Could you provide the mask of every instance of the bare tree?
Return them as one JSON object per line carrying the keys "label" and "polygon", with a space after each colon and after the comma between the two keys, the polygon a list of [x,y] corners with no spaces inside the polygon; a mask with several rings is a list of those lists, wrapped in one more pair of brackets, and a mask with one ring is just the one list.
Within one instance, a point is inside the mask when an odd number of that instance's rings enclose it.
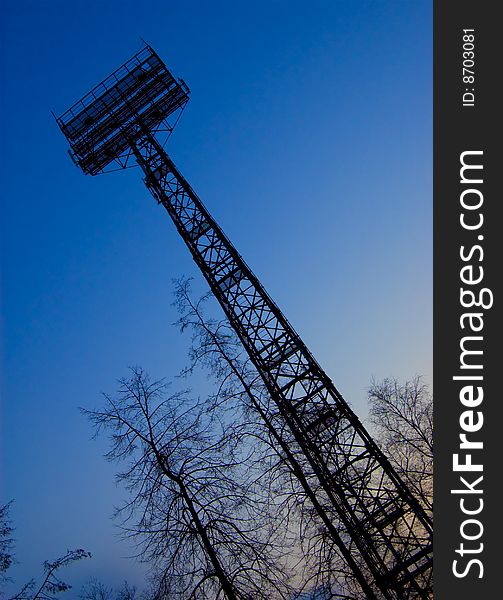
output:
{"label": "bare tree", "polygon": [[114,594],[114,590],[111,588],[106,586],[101,582],[96,579],[90,579],[82,588],[79,596],[80,600],[113,600]]}
{"label": "bare tree", "polygon": [[44,575],[41,581],[37,584],[35,579],[31,580],[14,596],[9,600],[52,600],[60,593],[68,591],[72,586],[62,580],[59,576],[58,571],[74,562],[78,561],[85,558],[90,558],[90,553],[82,549],[68,550],[66,554],[53,561],[45,561],[43,565]]}
{"label": "bare tree", "polygon": [[[58,571],[72,563],[91,556],[89,552],[82,549],[68,550],[66,554],[53,561],[44,561],[43,566],[44,575],[39,583],[33,579],[24,584],[20,591],[10,598],[10,600],[52,600],[57,594],[69,590],[72,586],[59,578]],[[4,584],[11,579],[5,574],[15,561],[13,551],[14,541],[12,537],[13,530],[9,515],[12,501],[0,507],[0,584]],[[5,598],[2,593],[0,597]]]}
{"label": "bare tree", "polygon": [[433,400],[428,387],[417,375],[415,378],[402,384],[395,379],[385,379],[381,382],[372,381],[368,394],[371,421],[376,432],[376,439],[397,471],[431,516],[433,511]]}
{"label": "bare tree", "polygon": [[10,509],[12,501],[0,507],[0,584],[5,583],[9,579],[6,574],[8,570],[12,565],[14,561],[13,549],[14,541],[12,537],[13,529],[10,520]]}
{"label": "bare tree", "polygon": [[189,401],[186,392],[168,395],[166,382],[151,381],[145,372],[136,367],[130,378],[121,380],[119,391],[114,397],[106,396],[106,405],[102,410],[85,411],[98,430],[105,428],[110,432],[111,446],[106,458],[128,465],[117,477],[131,493],[131,500],[119,511],[126,534],[134,537],[138,543],[139,557],[153,565],[158,598],[215,599],[288,598],[290,591],[282,566],[282,548],[279,543],[277,531],[268,520],[257,475],[259,471],[252,447],[247,441],[246,429],[237,422],[219,417],[215,411],[208,411],[205,404]]}
{"label": "bare tree", "polygon": [[[396,379],[385,379],[380,382],[372,381],[368,391],[368,396],[370,420],[374,430],[374,438],[387,456],[397,472],[428,513],[432,516],[433,442],[433,403],[428,387],[422,383],[420,376],[401,385]],[[324,548],[325,554],[320,557],[320,581],[324,584],[320,587],[327,595],[321,595],[322,598],[331,598],[332,588],[334,580],[331,576],[334,570],[341,569],[341,558],[332,552],[328,542]],[[345,582],[343,588],[350,598],[365,600],[365,596],[349,572],[344,578]],[[361,571],[366,572],[365,564],[360,564]],[[336,581],[336,594],[340,592]]]}
{"label": "bare tree", "polygon": [[118,591],[116,598],[116,600],[136,600],[137,596],[137,591],[136,587],[129,584],[126,580]]}
{"label": "bare tree", "polygon": [[[80,600],[136,600],[137,596],[137,591],[135,586],[131,586],[126,580],[123,584],[122,587],[117,590],[114,589],[105,585],[96,579],[92,579],[84,585],[79,596]],[[147,600],[148,596],[145,592],[142,596],[143,600]]]}
{"label": "bare tree", "polygon": [[[227,320],[209,318],[206,313],[207,303],[212,297],[210,293],[197,300],[192,298],[189,279],[176,282],[175,302],[180,314],[178,325],[181,331],[191,331],[192,342],[189,354],[190,364],[184,374],[191,375],[198,366],[206,371],[214,382],[213,409],[238,415],[254,437],[268,467],[262,478],[269,494],[269,501],[275,504],[270,517],[288,533],[290,553],[295,574],[293,578],[298,596],[316,591],[316,599],[351,598],[355,599],[365,598],[351,568],[342,556],[335,540],[344,538],[345,533],[320,500],[324,494],[315,478],[306,471],[301,450],[293,440],[288,445],[278,433],[285,426],[277,410],[270,405],[272,401],[261,378],[245,353],[242,345]],[[350,540],[344,542],[349,546]]]}
{"label": "bare tree", "polygon": [[[350,548],[352,543],[342,526],[328,519],[322,502],[323,492],[306,472],[302,464],[301,452],[294,443],[286,446],[276,432],[282,425],[272,421],[269,416],[277,411],[271,410],[271,399],[262,381],[244,351],[242,345],[227,320],[209,318],[206,313],[206,303],[213,295],[208,294],[199,300],[192,299],[189,280],[183,280],[176,283],[176,305],[180,313],[178,324],[181,330],[191,332],[190,366],[185,372],[190,375],[198,365],[206,369],[216,384],[214,406],[220,410],[229,410],[247,420],[261,444],[269,448],[271,495],[277,499],[276,518],[283,516],[282,524],[296,537],[297,551],[290,551],[298,556],[296,583],[298,590],[316,590],[316,597],[325,599],[340,598],[364,599],[366,596],[336,542],[337,537]],[[397,470],[429,512],[432,508],[432,402],[427,388],[418,378],[401,386],[395,380],[386,380],[380,384],[373,382],[369,392],[371,418],[377,432],[377,440]],[[361,559],[357,566],[364,574],[368,570]]]}
{"label": "bare tree", "polygon": [[[350,546],[351,541],[323,504],[323,497],[312,474],[306,473],[298,446],[286,443],[277,430],[285,425],[275,419],[268,392],[227,320],[209,319],[205,311],[208,296],[194,302],[187,280],[177,284],[176,303],[180,313],[179,328],[192,334],[189,363],[183,374],[191,377],[199,368],[208,374],[212,391],[204,401],[190,402],[187,393],[168,394],[164,382],[151,382],[144,372],[136,368],[129,379],[122,380],[118,395],[106,397],[106,409],[88,413],[98,429],[105,427],[111,432],[112,445],[107,458],[128,464],[119,477],[132,493],[130,502],[120,510],[125,532],[138,540],[140,557],[153,565],[154,598],[210,598],[214,599],[301,598],[363,600],[365,596],[336,540]],[[401,386],[388,380],[380,384],[373,383],[369,393],[372,419],[382,446],[399,472],[431,511],[431,404],[427,390],[418,380]],[[357,567],[365,573],[366,566],[360,563]],[[286,572],[290,577],[290,586],[285,583]]]}

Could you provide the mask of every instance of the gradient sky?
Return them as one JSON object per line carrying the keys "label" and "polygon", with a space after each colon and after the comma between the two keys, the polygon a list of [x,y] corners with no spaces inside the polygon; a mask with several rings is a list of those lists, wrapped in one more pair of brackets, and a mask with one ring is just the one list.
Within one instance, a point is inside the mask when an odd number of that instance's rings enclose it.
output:
{"label": "gradient sky", "polygon": [[18,566],[11,572],[19,581],[39,572],[39,564],[77,546],[87,548],[95,557],[67,572],[76,586],[93,575],[113,585],[126,578],[140,584],[142,569],[126,558],[132,549],[119,541],[110,514],[125,494],[113,482],[115,467],[103,461],[104,441],[91,441],[91,429],[76,407],[98,407],[101,391],[113,391],[129,365],[140,364],[156,377],[173,376],[184,366],[184,341],[173,327],[172,278],[193,274],[197,290],[206,288],[167,215],[148,195],[137,169],[93,178],[82,175],[67,156],[66,144],[49,111],[59,114],[142,47],[142,36],[190,87],[193,95],[167,148],[173,159],[362,419],[366,413],[365,391],[372,376],[407,378],[419,373],[431,381],[432,295],[432,216],[431,1],[160,1],[2,1],[2,251],[1,267],[2,315],[1,500],[15,499],[12,515],[16,528]]}

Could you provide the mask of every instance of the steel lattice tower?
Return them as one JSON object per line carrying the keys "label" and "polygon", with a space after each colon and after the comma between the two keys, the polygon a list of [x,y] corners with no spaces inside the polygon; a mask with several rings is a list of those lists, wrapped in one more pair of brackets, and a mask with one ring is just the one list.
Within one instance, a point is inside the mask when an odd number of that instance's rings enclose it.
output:
{"label": "steel lattice tower", "polygon": [[176,80],[149,45],[143,49],[56,120],[71,146],[71,156],[84,173],[93,175],[138,164],[144,172],[146,185],[156,200],[166,209],[264,382],[272,400],[267,418],[274,427],[277,440],[283,448],[290,448],[291,467],[341,553],[353,571],[368,598],[396,600],[432,597],[432,523],[306,346],[175,166],[161,144],[162,133],[170,134],[189,97],[189,90],[183,80]]}

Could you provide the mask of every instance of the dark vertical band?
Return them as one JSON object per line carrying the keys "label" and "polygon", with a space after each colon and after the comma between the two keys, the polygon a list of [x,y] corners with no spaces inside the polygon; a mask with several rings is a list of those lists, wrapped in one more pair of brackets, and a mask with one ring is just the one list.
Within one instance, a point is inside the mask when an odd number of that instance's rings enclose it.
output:
{"label": "dark vertical band", "polygon": [[501,328],[497,328],[497,314],[501,300],[500,290],[502,250],[499,214],[503,199],[499,184],[503,171],[500,161],[502,154],[497,142],[497,130],[501,131],[501,111],[497,88],[501,88],[501,26],[496,16],[496,2],[485,2],[436,0],[434,4],[434,328],[435,458],[434,584],[436,600],[489,598],[499,591],[501,541],[500,494],[503,430],[502,411],[503,395],[496,382],[502,369]]}

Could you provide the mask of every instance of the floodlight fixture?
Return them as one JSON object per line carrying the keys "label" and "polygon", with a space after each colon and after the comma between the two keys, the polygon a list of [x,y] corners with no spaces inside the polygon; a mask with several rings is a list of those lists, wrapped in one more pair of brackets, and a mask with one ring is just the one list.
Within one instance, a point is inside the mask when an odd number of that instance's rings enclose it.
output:
{"label": "floodlight fixture", "polygon": [[129,161],[132,151],[132,145],[147,130],[152,133],[164,132],[170,135],[180,113],[188,102],[190,90],[182,79],[177,81],[153,49],[148,44],[145,47],[77,102],[56,120],[71,147],[70,153],[75,163],[87,174],[96,175],[105,171],[130,167]]}

